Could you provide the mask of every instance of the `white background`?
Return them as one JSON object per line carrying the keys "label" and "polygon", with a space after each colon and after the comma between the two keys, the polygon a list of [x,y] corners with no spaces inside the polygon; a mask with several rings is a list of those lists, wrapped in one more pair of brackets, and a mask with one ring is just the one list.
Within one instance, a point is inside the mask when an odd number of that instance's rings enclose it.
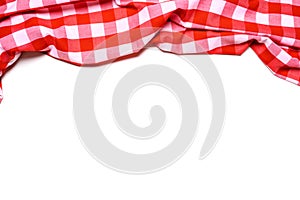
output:
{"label": "white background", "polygon": [[87,199],[91,200],[102,199],[108,200],[123,199],[135,200],[140,199],[169,199],[210,200],[229,199],[233,200],[274,199],[287,199],[291,200],[300,198],[300,135],[299,131],[300,99],[300,88],[292,84],[273,76],[252,51],[248,50],[243,56],[225,56],[217,55],[211,56],[221,76],[225,89],[227,104],[226,120],[221,138],[216,147],[208,157],[203,160],[198,160],[203,134],[198,136],[189,150],[178,162],[162,171],[156,173],[144,175],[131,175],[119,173],[105,167],[92,158],[82,145],[77,133],[73,118],[73,89],[79,68],[40,54],[25,54],[17,64],[3,79],[4,91],[4,99],[0,107],[0,199],[7,200],[28,199],[32,200],[49,199]]}

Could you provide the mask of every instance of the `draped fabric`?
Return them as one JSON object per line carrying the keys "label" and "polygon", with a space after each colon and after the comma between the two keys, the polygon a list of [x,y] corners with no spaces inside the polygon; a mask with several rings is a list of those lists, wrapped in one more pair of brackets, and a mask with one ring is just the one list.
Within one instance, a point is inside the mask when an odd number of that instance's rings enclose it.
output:
{"label": "draped fabric", "polygon": [[[0,78],[15,63],[23,52],[34,51],[42,52],[61,60],[78,65],[99,63],[137,52],[149,45],[156,46],[164,51],[180,54],[225,54],[240,55],[250,46],[262,61],[276,76],[299,85],[300,73],[300,0],[294,0],[163,0],[30,0],[0,0]],[[2,86],[0,81],[0,102],[2,99]]]}

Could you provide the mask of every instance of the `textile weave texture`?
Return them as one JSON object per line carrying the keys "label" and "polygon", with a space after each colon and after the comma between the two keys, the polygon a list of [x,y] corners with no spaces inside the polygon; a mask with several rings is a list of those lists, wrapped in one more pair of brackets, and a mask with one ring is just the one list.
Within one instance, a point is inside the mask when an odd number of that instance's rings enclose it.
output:
{"label": "textile weave texture", "polygon": [[[29,0],[0,0],[0,79],[7,70],[15,63],[23,52],[39,51],[61,60],[78,65],[93,64],[102,62],[138,52],[148,45],[155,46],[164,51],[180,54],[224,54],[241,55],[249,46],[270,70],[274,75],[300,86],[300,0],[294,0],[163,0]],[[2,85],[0,81],[0,102],[2,99]]]}

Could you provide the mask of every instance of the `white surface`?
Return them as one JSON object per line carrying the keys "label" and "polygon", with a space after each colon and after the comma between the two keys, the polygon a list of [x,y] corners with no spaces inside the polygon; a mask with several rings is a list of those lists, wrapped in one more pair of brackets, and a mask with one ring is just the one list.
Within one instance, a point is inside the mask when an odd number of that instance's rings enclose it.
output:
{"label": "white surface", "polygon": [[132,175],[122,174],[111,170],[101,165],[90,156],[82,145],[78,137],[73,120],[72,106],[73,88],[79,68],[59,61],[44,55],[36,54],[23,56],[16,66],[5,77],[3,81],[4,89],[4,99],[0,107],[0,199],[11,200],[27,199],[34,200],[72,199],[107,200],[123,199],[138,200],[169,199],[210,200],[229,199],[233,200],[274,199],[299,199],[300,173],[300,136],[299,132],[300,94],[300,88],[273,76],[250,49],[242,57],[232,56],[211,56],[222,78],[225,89],[227,101],[227,109],[226,120],[222,136],[213,152],[205,160],[198,160],[201,144],[201,136],[199,135],[189,151],[180,160],[170,167],[157,173],[145,175]]}

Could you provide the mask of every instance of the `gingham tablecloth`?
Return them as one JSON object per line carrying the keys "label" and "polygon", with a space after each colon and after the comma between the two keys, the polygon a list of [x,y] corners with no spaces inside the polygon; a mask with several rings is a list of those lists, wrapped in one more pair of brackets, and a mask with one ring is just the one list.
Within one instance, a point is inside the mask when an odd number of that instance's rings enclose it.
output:
{"label": "gingham tablecloth", "polygon": [[[299,85],[300,77],[300,0],[174,0],[42,0],[0,0],[0,78],[4,75],[8,68],[13,65],[23,52],[30,51],[39,51],[64,61],[79,65],[97,63],[116,58],[139,51],[149,44],[154,45],[162,50],[179,54],[187,54],[192,53],[201,54],[205,53],[212,54],[229,54],[240,55],[250,46],[258,56],[276,76]],[[0,82],[0,100],[2,100],[2,87]]]}

